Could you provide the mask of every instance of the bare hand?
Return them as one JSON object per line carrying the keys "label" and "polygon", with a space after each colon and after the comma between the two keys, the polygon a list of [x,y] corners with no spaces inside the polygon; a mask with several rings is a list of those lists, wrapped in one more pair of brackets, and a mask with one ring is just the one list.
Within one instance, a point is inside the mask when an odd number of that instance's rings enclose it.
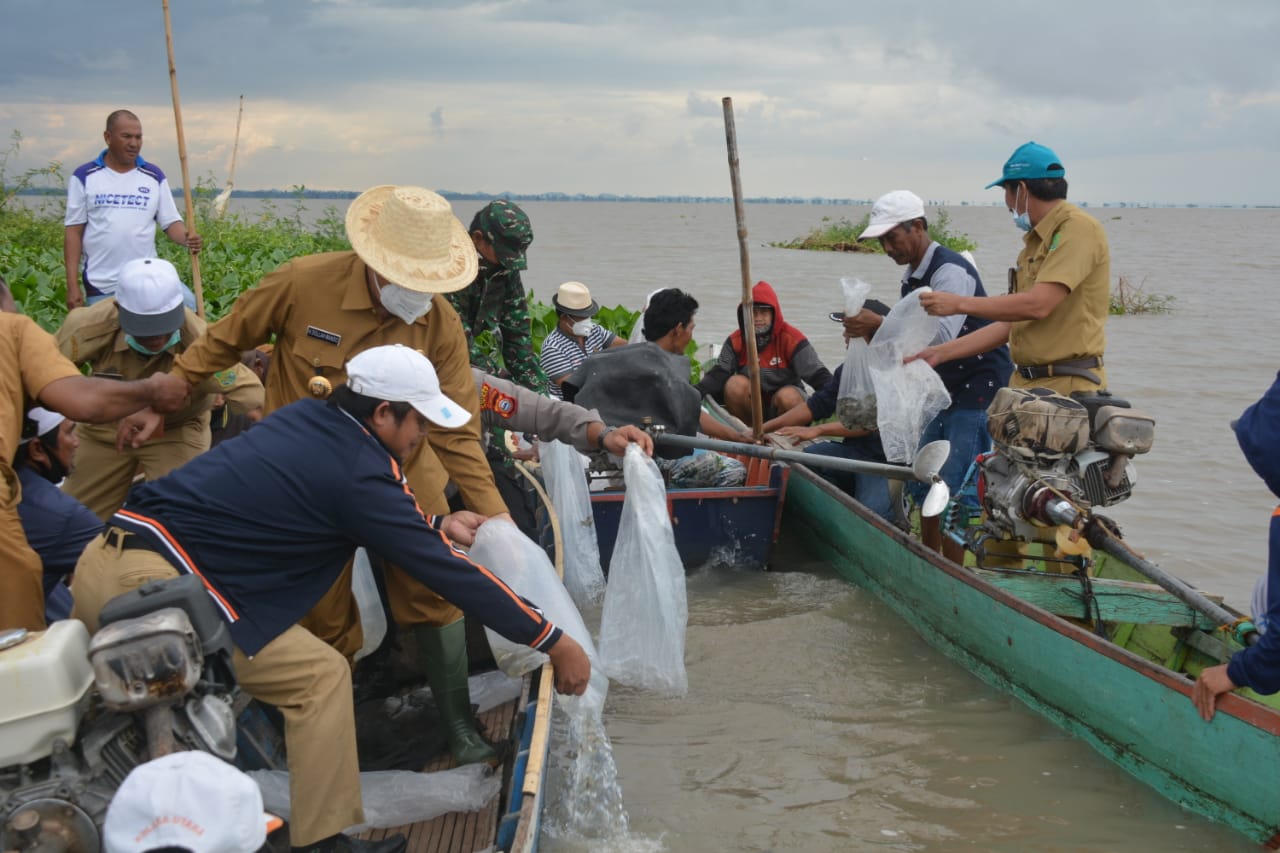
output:
{"label": "bare hand", "polygon": [[884,318],[867,308],[863,308],[855,315],[845,317],[842,322],[846,339],[861,338],[870,341],[876,331],[881,325]]}
{"label": "bare hand", "polygon": [[187,237],[186,244],[189,251],[193,254],[198,254],[202,249],[203,244],[201,235],[194,233],[189,233]]}
{"label": "bare hand", "polygon": [[1201,716],[1206,722],[1211,721],[1215,713],[1218,696],[1236,689],[1236,685],[1228,678],[1226,665],[1219,665],[1204,669],[1195,683],[1192,692],[1192,700]]}
{"label": "bare hand", "polygon": [[936,369],[939,364],[943,363],[947,360],[940,351],[939,346],[932,346],[926,348],[918,353],[904,357],[903,362],[904,364],[919,360],[923,361],[931,367]]}
{"label": "bare hand", "polygon": [[591,665],[589,659],[579,643],[565,632],[548,652],[554,670],[555,688],[557,692],[570,695],[581,695],[586,692],[591,672]]}
{"label": "bare hand", "polygon": [[116,445],[117,452],[121,451],[126,447],[138,448],[151,438],[163,434],[163,416],[150,408],[145,408],[121,420],[118,427]]}
{"label": "bare hand", "polygon": [[948,316],[963,313],[959,307],[962,297],[957,294],[933,290],[929,292],[920,293],[920,303],[927,313],[934,316]]}
{"label": "bare hand", "polygon": [[82,290],[77,286],[67,288],[66,304],[69,310],[85,306],[85,298]]}
{"label": "bare hand", "polygon": [[651,436],[643,430],[633,425],[627,425],[616,428],[607,434],[603,442],[604,449],[617,456],[624,456],[628,444],[635,443],[639,445],[646,455],[652,456],[653,450],[653,441]]}
{"label": "bare hand", "polygon": [[[467,510],[463,510],[445,516],[441,524],[441,532],[454,543],[468,547],[474,544],[476,532],[483,523],[488,520],[485,516]],[[510,516],[504,513],[503,515],[509,520]]]}
{"label": "bare hand", "polygon": [[776,431],[778,435],[787,436],[801,440],[813,440],[818,438],[821,434],[820,428],[813,426],[785,426]]}
{"label": "bare hand", "polygon": [[184,380],[174,374],[164,373],[157,373],[143,381],[147,383],[150,396],[150,405],[152,409],[162,413],[170,413],[176,411],[185,405],[192,387]]}

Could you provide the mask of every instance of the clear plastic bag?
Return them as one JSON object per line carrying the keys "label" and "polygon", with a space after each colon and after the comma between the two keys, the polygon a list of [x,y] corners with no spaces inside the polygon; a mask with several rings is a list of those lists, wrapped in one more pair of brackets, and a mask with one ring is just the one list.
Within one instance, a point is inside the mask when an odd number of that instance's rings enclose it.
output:
{"label": "clear plastic bag", "polygon": [[937,321],[924,310],[918,297],[929,288],[921,288],[907,295],[893,307],[878,330],[869,349],[870,372],[877,402],[876,417],[885,456],[889,462],[908,463],[914,458],[924,427],[939,413],[950,405],[950,395],[936,371],[922,360],[903,364],[905,357],[919,352],[930,344],[937,332]]}
{"label": "clear plastic bag", "polygon": [[[860,337],[848,341],[837,398],[836,414],[843,426],[852,430],[873,430],[877,428],[877,411],[875,391],[870,371],[868,343]],[[846,317],[852,317],[860,312],[870,291],[870,284],[858,279],[841,278],[841,282],[844,298]]]}
{"label": "clear plastic bag", "polygon": [[580,455],[575,449],[559,441],[539,442],[539,454],[544,477],[559,521],[563,544],[564,586],[580,609],[599,603],[604,593],[605,585],[589,492]]}
{"label": "clear plastic bag", "polygon": [[[374,771],[359,774],[366,823],[346,830],[352,834],[374,828],[393,828],[431,819],[447,813],[459,811],[477,811],[493,800],[501,788],[501,777],[484,764],[472,764],[449,770],[431,773],[404,771]],[[254,770],[247,773],[261,788],[265,810],[287,821],[290,814],[289,777],[287,771]]]}
{"label": "clear plastic bag", "polygon": [[354,558],[352,580],[352,591],[357,603],[363,635],[362,647],[356,652],[354,659],[358,661],[377,649],[384,639],[386,631],[386,618],[367,552],[364,548],[357,548]]}
{"label": "clear plastic bag", "polygon": [[682,695],[688,690],[684,654],[688,612],[684,569],[674,543],[662,477],[653,461],[635,444],[628,446],[624,459],[626,493],[601,617],[600,660],[605,673],[618,682],[671,695]]}
{"label": "clear plastic bag", "polygon": [[[546,617],[576,640],[583,648],[595,667],[595,649],[581,616],[544,551],[509,521],[496,519],[487,521],[478,529],[475,542],[470,551],[470,558],[486,567],[520,595],[537,605]],[[498,667],[507,675],[519,676],[536,668],[548,659],[546,655],[531,648],[512,642],[486,627],[486,633]]]}

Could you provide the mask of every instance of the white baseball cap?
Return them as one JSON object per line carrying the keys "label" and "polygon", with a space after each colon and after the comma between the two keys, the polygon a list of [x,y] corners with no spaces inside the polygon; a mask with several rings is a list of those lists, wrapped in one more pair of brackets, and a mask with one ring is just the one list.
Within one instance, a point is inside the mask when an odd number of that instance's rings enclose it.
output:
{"label": "white baseball cap", "polygon": [[167,847],[181,847],[196,853],[253,853],[264,845],[268,832],[281,825],[280,819],[264,811],[261,792],[256,782],[235,767],[210,754],[197,751],[185,751],[164,756],[134,768],[117,791],[108,808],[102,836],[106,853],[133,853]]}
{"label": "white baseball cap", "polygon": [[348,385],[352,391],[372,398],[394,402],[407,402],[436,425],[448,428],[458,427],[470,422],[472,415],[470,411],[441,392],[436,372],[430,361],[418,351],[400,344],[372,347],[356,355],[347,364]]}
{"label": "white baseball cap", "polygon": [[26,412],[26,419],[34,424],[34,434],[28,435],[29,430],[24,423],[24,433],[22,441],[25,442],[45,435],[58,427],[66,418],[62,414],[39,407],[33,407]]}
{"label": "white baseball cap", "polygon": [[857,238],[861,240],[880,237],[901,223],[925,217],[923,201],[914,193],[904,190],[890,192],[877,199],[872,209],[868,226]]}
{"label": "white baseball cap", "polygon": [[135,338],[169,334],[183,326],[185,311],[182,282],[174,266],[166,260],[158,258],[144,258],[130,261],[121,269],[120,278],[115,296],[121,329]]}

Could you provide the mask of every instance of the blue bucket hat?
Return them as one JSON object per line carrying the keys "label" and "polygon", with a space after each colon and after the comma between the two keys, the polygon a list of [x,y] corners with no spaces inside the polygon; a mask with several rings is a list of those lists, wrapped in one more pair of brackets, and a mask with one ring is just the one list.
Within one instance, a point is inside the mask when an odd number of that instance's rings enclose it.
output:
{"label": "blue bucket hat", "polygon": [[1065,169],[1055,152],[1048,148],[1033,142],[1028,142],[1017,148],[1004,165],[1002,177],[988,184],[985,188],[1000,186],[1009,181],[1015,181],[1045,178],[1065,178]]}

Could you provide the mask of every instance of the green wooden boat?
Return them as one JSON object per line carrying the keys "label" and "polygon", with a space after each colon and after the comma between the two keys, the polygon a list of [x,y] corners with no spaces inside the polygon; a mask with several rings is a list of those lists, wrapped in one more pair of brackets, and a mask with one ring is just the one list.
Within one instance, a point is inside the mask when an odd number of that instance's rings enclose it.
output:
{"label": "green wooden boat", "polygon": [[1238,830],[1269,847],[1280,848],[1280,700],[1243,691],[1222,697],[1212,723],[1202,721],[1190,698],[1193,679],[1203,668],[1223,662],[1241,646],[1230,626],[1215,623],[1117,557],[1098,552],[1087,575],[1046,571],[1044,565],[975,569],[973,553],[946,547],[951,559],[883,520],[800,464],[788,480],[783,525],[848,580],[872,592],[910,624],[930,643],[993,686],[1012,694],[1177,803]]}

